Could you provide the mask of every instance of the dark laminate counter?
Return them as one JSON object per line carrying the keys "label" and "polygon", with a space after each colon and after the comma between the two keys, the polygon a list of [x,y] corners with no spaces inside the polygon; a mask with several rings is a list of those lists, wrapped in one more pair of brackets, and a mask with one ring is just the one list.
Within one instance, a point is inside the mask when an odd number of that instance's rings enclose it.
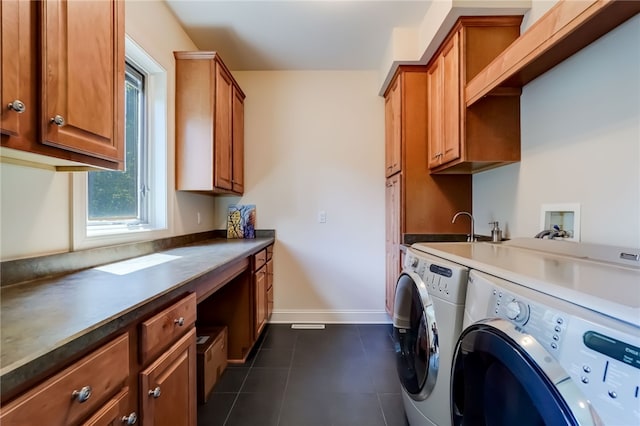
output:
{"label": "dark laminate counter", "polygon": [[[249,240],[213,239],[160,252],[164,255],[175,256],[170,261],[126,274],[119,275],[93,268],[62,276],[6,286],[0,289],[0,382],[2,396],[26,382],[48,371],[60,363],[157,309],[190,288],[188,284],[197,278],[212,274],[248,257],[274,242],[274,238],[257,238]],[[141,262],[146,256],[135,260]]]}

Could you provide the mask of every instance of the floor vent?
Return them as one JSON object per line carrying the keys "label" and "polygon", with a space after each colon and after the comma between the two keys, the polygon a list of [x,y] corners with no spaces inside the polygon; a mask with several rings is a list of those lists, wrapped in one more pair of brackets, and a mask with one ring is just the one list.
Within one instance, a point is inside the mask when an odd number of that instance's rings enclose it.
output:
{"label": "floor vent", "polygon": [[325,324],[291,324],[291,328],[294,329],[325,329]]}

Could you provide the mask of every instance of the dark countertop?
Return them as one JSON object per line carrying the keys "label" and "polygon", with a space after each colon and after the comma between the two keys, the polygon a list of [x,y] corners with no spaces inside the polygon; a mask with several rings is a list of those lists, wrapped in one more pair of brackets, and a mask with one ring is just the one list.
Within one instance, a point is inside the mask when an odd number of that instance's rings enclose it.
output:
{"label": "dark countertop", "polygon": [[[34,281],[6,286],[0,289],[0,382],[2,395],[23,383],[45,372],[66,359],[150,313],[180,293],[181,287],[193,280],[240,259],[245,258],[274,242],[274,238],[257,238],[248,240],[213,239],[160,252],[161,255],[176,256],[170,261],[123,275],[119,275],[93,268],[53,278],[45,278]],[[148,256],[135,259],[136,263],[145,260]],[[163,257],[152,254],[152,258]]]}

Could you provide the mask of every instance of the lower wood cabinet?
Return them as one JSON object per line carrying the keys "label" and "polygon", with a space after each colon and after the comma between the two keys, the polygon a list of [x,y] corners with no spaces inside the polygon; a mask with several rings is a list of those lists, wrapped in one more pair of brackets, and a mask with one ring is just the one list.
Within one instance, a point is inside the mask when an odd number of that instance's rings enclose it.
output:
{"label": "lower wood cabinet", "polygon": [[142,425],[167,426],[188,426],[195,425],[197,420],[196,407],[196,331],[192,326],[190,331],[180,339],[147,368],[140,373],[140,401],[142,421]]}
{"label": "lower wood cabinet", "polygon": [[0,425],[5,426],[31,426],[36,425],[59,426],[110,426],[132,424],[141,424],[145,426],[197,426],[196,317],[199,325],[226,325],[228,330],[227,355],[229,362],[244,362],[253,348],[273,309],[273,244],[265,249],[240,261],[242,268],[230,275],[207,297],[203,296],[198,304],[198,291],[202,289],[195,284],[185,286],[185,293],[147,316],[135,322],[124,325],[116,335],[78,359],[69,359],[61,363],[61,370],[13,399],[7,400],[0,408]]}
{"label": "lower wood cabinet", "polygon": [[138,423],[138,415],[135,411],[131,412],[128,410],[130,394],[129,388],[126,388],[109,401],[90,418],[90,419],[83,423],[83,426],[113,426],[132,425]]}
{"label": "lower wood cabinet", "polygon": [[1,408],[0,423],[4,426],[21,426],[33,425],[64,426],[81,424],[84,419],[90,417],[96,421],[88,424],[110,424],[98,422],[94,415],[111,405],[111,398],[123,389],[125,381],[129,375],[129,334],[124,334],[109,342],[16,399]]}

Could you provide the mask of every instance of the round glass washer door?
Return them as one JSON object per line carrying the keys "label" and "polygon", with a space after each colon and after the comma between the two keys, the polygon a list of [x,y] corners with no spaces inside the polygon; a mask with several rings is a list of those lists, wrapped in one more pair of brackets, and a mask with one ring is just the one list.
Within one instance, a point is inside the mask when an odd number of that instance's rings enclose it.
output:
{"label": "round glass washer door", "polygon": [[396,365],[399,378],[402,385],[410,397],[416,400],[423,400],[427,398],[435,386],[438,372],[439,362],[438,332],[432,300],[429,295],[426,287],[419,275],[411,271],[404,271],[397,280],[394,306],[393,329],[393,334],[396,356]]}

